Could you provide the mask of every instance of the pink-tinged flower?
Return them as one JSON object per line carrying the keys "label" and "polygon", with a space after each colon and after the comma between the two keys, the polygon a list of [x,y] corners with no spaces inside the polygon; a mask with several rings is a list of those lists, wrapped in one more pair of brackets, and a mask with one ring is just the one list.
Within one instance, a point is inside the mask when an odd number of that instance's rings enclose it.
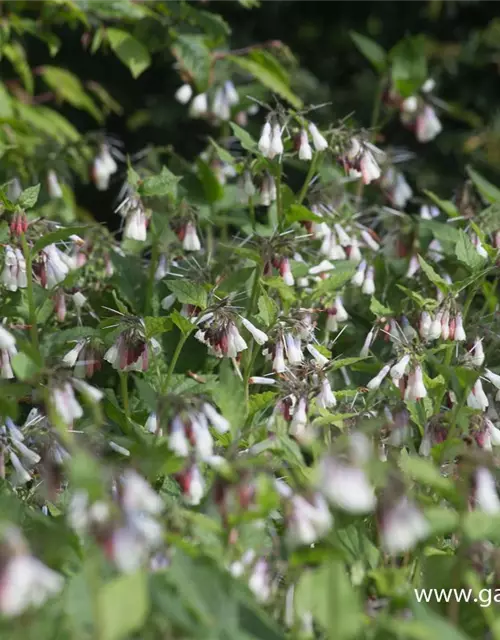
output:
{"label": "pink-tinged flower", "polygon": [[290,429],[290,434],[296,438],[300,442],[309,442],[311,434],[310,435],[308,428],[307,405],[306,398],[300,397],[294,409]]}
{"label": "pink-tinged flower", "polygon": [[442,320],[443,312],[439,311],[432,320],[429,331],[428,339],[433,340],[439,339],[441,337],[442,329]]}
{"label": "pink-tinged flower", "polygon": [[98,190],[105,191],[108,189],[111,176],[116,172],[118,168],[116,163],[110,152],[108,145],[102,144],[100,149],[94,160],[91,172],[92,179]]}
{"label": "pink-tinged flower", "polygon": [[425,340],[429,339],[431,333],[432,319],[431,315],[426,311],[422,311],[419,321],[419,334],[421,338]]}
{"label": "pink-tinged flower", "polygon": [[441,338],[444,340],[448,340],[450,336],[450,315],[448,310],[445,310],[442,315],[441,320]]}
{"label": "pink-tinged flower", "polygon": [[54,308],[58,322],[64,322],[66,315],[67,310],[66,305],[65,295],[64,290],[60,289],[56,291],[53,299],[54,301]]}
{"label": "pink-tinged flower", "polygon": [[457,342],[461,342],[466,341],[466,334],[464,329],[463,322],[462,314],[458,313],[455,318],[455,327],[453,339]]}
{"label": "pink-tinged flower", "polygon": [[[360,250],[358,241],[356,237],[353,237],[350,247],[347,247],[346,250],[347,256],[350,261],[358,263],[362,261],[362,255]],[[367,234],[371,239],[371,234],[367,233]],[[379,247],[378,243],[374,243]]]}
{"label": "pink-tinged flower", "polygon": [[309,498],[298,495],[293,496],[290,501],[290,513],[286,521],[287,531],[287,537],[292,546],[306,545],[310,545],[327,534],[333,524],[333,519],[328,506],[322,495],[318,493],[315,493]]}
{"label": "pink-tinged flower", "polygon": [[133,327],[123,331],[118,337],[114,344],[108,349],[104,355],[104,359],[110,363],[115,369],[123,371],[146,371],[149,366],[151,354],[158,354],[161,350],[160,345],[156,339],[152,338],[147,342],[143,330],[137,327]]}
{"label": "pink-tinged flower", "polygon": [[346,165],[350,169],[350,173],[356,177],[361,176],[364,184],[370,184],[371,182],[380,178],[381,172],[380,168],[377,163],[372,152],[377,153],[381,153],[377,148],[365,143],[362,146],[357,139],[353,138],[350,146],[346,154],[345,161]]}
{"label": "pink-tinged flower", "polygon": [[293,286],[295,282],[294,276],[293,276],[288,258],[285,257],[280,260],[279,265],[279,271],[282,278],[285,283],[289,286]]}
{"label": "pink-tinged flower", "polygon": [[42,286],[47,289],[52,289],[61,283],[67,276],[71,270],[75,268],[75,264],[71,257],[59,249],[54,243],[45,247],[42,252],[42,260],[40,274],[40,278]]}
{"label": "pink-tinged flower", "polygon": [[473,409],[477,409],[481,411],[485,411],[489,405],[488,399],[483,389],[481,380],[482,379],[478,378],[475,383],[472,390],[469,394],[467,398],[467,405]]}
{"label": "pink-tinged flower", "polygon": [[123,474],[120,480],[120,502],[122,507],[128,512],[140,512],[147,513],[151,515],[158,515],[163,509],[163,503],[161,498],[151,487],[148,482],[133,470],[127,469]]}
{"label": "pink-tinged flower", "polygon": [[282,373],[286,370],[286,366],[284,356],[284,349],[282,340],[280,339],[276,344],[274,350],[274,354],[272,367],[274,372],[278,373]]}
{"label": "pink-tinged flower", "polygon": [[185,251],[199,251],[201,248],[201,243],[198,235],[196,230],[196,226],[192,222],[188,222],[185,226],[182,241],[182,246]]}
{"label": "pink-tinged flower", "polygon": [[308,161],[312,159],[312,149],[309,142],[308,137],[307,131],[304,129],[302,129],[299,135],[299,143],[298,156],[300,160]]}
{"label": "pink-tinged flower", "polygon": [[26,213],[23,211],[15,211],[12,215],[10,226],[11,235],[16,236],[20,236],[26,232],[28,228],[28,221]]}
{"label": "pink-tinged flower", "polygon": [[8,245],[5,246],[5,257],[4,268],[2,273],[1,280],[5,287],[10,291],[17,291],[18,288],[25,288],[27,285],[26,265],[24,256],[19,249],[14,249]]}
{"label": "pink-tinged flower", "polygon": [[500,512],[500,500],[497,491],[495,478],[489,470],[485,467],[479,467],[475,472],[473,476],[473,488],[472,497],[476,508],[487,513],[496,513]]}
{"label": "pink-tinged flower", "polygon": [[283,142],[281,137],[282,133],[281,127],[279,123],[275,123],[272,128],[271,141],[270,145],[270,149],[267,155],[268,158],[272,159],[277,156],[283,154],[284,150]]}
{"label": "pink-tinged flower", "polygon": [[433,107],[429,105],[425,105],[422,111],[417,115],[415,131],[416,135],[418,141],[424,143],[431,141],[442,131],[442,125],[436,114],[436,113]]}
{"label": "pink-tinged flower", "polygon": [[374,490],[364,470],[360,467],[355,466],[336,458],[330,457],[324,459],[320,466],[320,474],[319,487],[327,499],[333,506],[354,514],[365,514],[374,510],[376,502]]}
{"label": "pink-tinged flower", "polygon": [[66,382],[53,388],[51,394],[51,403],[54,410],[67,427],[72,427],[74,420],[75,420],[83,416],[83,409],[76,399],[72,385],[68,382]]}
{"label": "pink-tinged flower", "polygon": [[394,504],[383,509],[380,518],[380,531],[381,543],[386,552],[392,555],[396,555],[410,550],[429,535],[430,529],[428,522],[415,504],[404,495]]}
{"label": "pink-tinged flower", "polygon": [[261,558],[254,565],[249,578],[248,585],[250,589],[259,602],[267,602],[271,594],[271,580],[269,566],[265,559]]}
{"label": "pink-tinged flower", "polygon": [[192,87],[188,84],[182,84],[176,91],[174,95],[175,98],[179,103],[184,105],[188,103],[192,96],[193,92]]}
{"label": "pink-tinged flower", "polygon": [[410,401],[417,401],[427,396],[427,390],[424,383],[422,367],[418,364],[413,371],[409,374],[404,399]]}
{"label": "pink-tinged flower", "polygon": [[309,123],[309,131],[316,151],[320,152],[326,150],[328,147],[328,143],[324,136],[321,134],[314,123]]}
{"label": "pink-tinged flower", "polygon": [[468,361],[475,366],[480,367],[484,364],[485,356],[482,341],[479,337],[476,337],[474,344],[472,348],[468,354]]}
{"label": "pink-tinged flower", "polygon": [[205,492],[205,484],[201,473],[197,465],[193,465],[176,475],[176,478],[180,485],[183,496],[186,503],[194,506],[199,504]]}

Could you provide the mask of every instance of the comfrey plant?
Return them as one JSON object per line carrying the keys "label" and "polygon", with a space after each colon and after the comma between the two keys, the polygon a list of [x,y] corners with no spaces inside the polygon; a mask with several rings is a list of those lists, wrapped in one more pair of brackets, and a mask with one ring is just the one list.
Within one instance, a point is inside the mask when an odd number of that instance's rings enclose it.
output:
{"label": "comfrey plant", "polygon": [[[355,121],[356,113],[335,121],[330,104],[306,106],[307,90],[297,72],[297,96],[290,81],[291,52],[278,40],[229,50],[226,21],[194,3],[124,2],[109,6],[48,2],[36,28],[28,12],[3,31],[2,52],[30,85],[19,32],[40,33],[51,48],[59,37],[42,29],[46,22],[85,24],[82,46],[115,53],[136,78],[150,63],[150,57],[167,48],[179,78],[161,111],[182,113],[188,127],[207,127],[189,161],[171,147],[149,147],[136,154],[103,132],[81,136],[58,112],[39,104],[54,97],[102,118],[95,99],[118,111],[114,100],[97,82],[82,83],[68,71],[47,65],[33,66],[32,72],[55,93],[43,99],[11,83],[0,84],[1,152],[0,219],[0,630],[9,638],[158,638],[408,638],[425,637],[496,638],[499,630],[494,609],[483,610],[472,604],[417,602],[415,588],[493,590],[498,580],[498,468],[500,379],[498,298],[500,233],[499,190],[475,171],[455,194],[431,191],[423,157],[394,147],[391,134],[406,127],[427,150],[446,136],[444,114],[454,112],[436,93],[448,85],[428,80],[426,48],[410,37],[388,52],[357,33],[354,41],[380,74],[371,123]],[[72,189],[88,176],[96,199],[95,211],[84,212]],[[110,229],[92,217],[102,207],[110,210]],[[46,121],[60,126],[38,140],[36,130]],[[131,127],[148,128],[141,112],[128,119]]]}

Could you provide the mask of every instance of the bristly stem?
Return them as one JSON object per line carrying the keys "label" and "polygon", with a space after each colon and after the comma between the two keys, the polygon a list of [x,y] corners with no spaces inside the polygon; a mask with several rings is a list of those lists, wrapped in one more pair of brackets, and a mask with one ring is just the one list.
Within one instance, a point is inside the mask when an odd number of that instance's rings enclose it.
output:
{"label": "bristly stem", "polygon": [[310,163],[308,171],[302,187],[299,194],[297,201],[299,205],[303,203],[308,189],[315,172],[316,168],[317,160],[320,153],[315,153]]}
{"label": "bristly stem", "polygon": [[27,286],[26,290],[28,299],[29,319],[31,339],[36,352],[39,354],[39,343],[37,323],[36,312],[36,307],[34,297],[33,283],[32,260],[31,251],[26,240],[25,234],[21,233],[21,243],[26,264]]}

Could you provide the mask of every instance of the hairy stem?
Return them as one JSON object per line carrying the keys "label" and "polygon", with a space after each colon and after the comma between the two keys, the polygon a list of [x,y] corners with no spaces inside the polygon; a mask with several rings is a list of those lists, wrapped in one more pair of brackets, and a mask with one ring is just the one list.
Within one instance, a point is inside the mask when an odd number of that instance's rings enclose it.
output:
{"label": "hairy stem", "polygon": [[168,389],[170,382],[172,376],[177,362],[186,341],[190,334],[191,333],[183,332],[177,345],[175,351],[173,355],[166,375],[165,386]]}

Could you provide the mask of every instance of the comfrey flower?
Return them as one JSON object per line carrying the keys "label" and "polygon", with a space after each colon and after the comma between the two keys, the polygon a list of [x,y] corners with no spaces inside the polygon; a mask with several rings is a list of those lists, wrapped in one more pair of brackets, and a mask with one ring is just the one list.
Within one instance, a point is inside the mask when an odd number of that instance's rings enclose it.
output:
{"label": "comfrey flower", "polygon": [[472,389],[467,398],[467,405],[473,409],[477,409],[481,411],[485,411],[489,407],[489,402],[487,397],[483,390],[482,383],[480,378],[478,378],[475,383]]}
{"label": "comfrey flower", "polygon": [[91,173],[92,179],[98,190],[105,191],[108,189],[111,176],[117,171],[118,167],[113,157],[107,144],[102,144],[99,152],[94,159]]}
{"label": "comfrey flower", "polygon": [[5,250],[5,255],[4,268],[2,273],[1,280],[4,285],[8,290],[13,292],[18,290],[18,288],[26,288],[27,284],[26,263],[23,253],[18,249],[13,249],[10,245],[6,245]]}
{"label": "comfrey flower", "polygon": [[351,279],[351,283],[353,286],[360,287],[363,285],[365,278],[365,273],[367,269],[367,263],[363,260],[358,266],[355,273]]}
{"label": "comfrey flower", "polygon": [[11,359],[17,353],[16,340],[9,332],[0,325],[0,377],[4,379],[12,379],[14,376],[11,365]]}
{"label": "comfrey flower", "polygon": [[201,248],[201,243],[199,237],[197,233],[195,223],[189,221],[180,227],[177,233],[179,239],[182,243],[182,246],[185,251],[199,251]]}
{"label": "comfrey flower", "polygon": [[386,552],[392,555],[396,555],[410,550],[417,544],[428,536],[430,532],[429,524],[417,506],[409,499],[404,495],[393,504],[382,509],[379,519],[381,543]]}
{"label": "comfrey flower", "polygon": [[300,160],[308,161],[312,159],[313,152],[308,139],[308,135],[306,130],[302,129],[300,132],[299,137],[298,152],[298,156]]}
{"label": "comfrey flower", "polygon": [[427,396],[427,390],[424,383],[422,367],[418,364],[409,375],[408,378],[404,399],[410,401],[416,401]]}
{"label": "comfrey flower", "polygon": [[387,375],[391,369],[391,365],[389,364],[383,367],[375,377],[370,380],[367,384],[367,388],[370,390],[377,390],[380,386]]}
{"label": "comfrey flower", "polygon": [[50,401],[54,410],[62,421],[69,427],[73,426],[73,421],[83,416],[83,410],[81,406],[78,402],[75,396],[72,385],[67,381],[52,388],[50,396]]}
{"label": "comfrey flower", "polygon": [[282,139],[282,130],[280,125],[277,121],[272,128],[271,140],[270,149],[267,155],[268,158],[272,159],[277,156],[283,154],[284,150]]}
{"label": "comfrey flower", "polygon": [[500,500],[497,491],[495,478],[489,470],[485,467],[479,467],[475,472],[473,476],[473,488],[472,495],[473,501],[477,509],[489,513],[500,513]]}
{"label": "comfrey flower", "polygon": [[148,220],[144,206],[139,195],[135,194],[131,194],[126,197],[115,210],[115,212],[120,214],[125,221],[123,233],[124,238],[130,239],[142,242],[146,241]]}
{"label": "comfrey flower", "polygon": [[47,289],[51,289],[60,284],[67,276],[71,270],[75,268],[74,260],[68,255],[59,249],[54,243],[45,247],[41,253],[40,276],[40,280],[43,287]]}
{"label": "comfrey flower", "polygon": [[321,384],[321,389],[316,398],[316,402],[319,407],[325,409],[336,406],[337,402],[329,381],[325,376]]}
{"label": "comfrey flower", "polygon": [[415,127],[415,133],[418,141],[424,143],[431,141],[442,131],[442,125],[433,107],[426,104],[416,118]]}
{"label": "comfrey flower", "polygon": [[191,85],[185,83],[179,87],[176,91],[174,95],[175,99],[181,104],[187,104],[190,100],[192,96],[193,92]]}
{"label": "comfrey flower", "polygon": [[198,466],[195,463],[175,476],[178,483],[179,483],[185,502],[190,505],[194,506],[200,504],[205,492],[205,484],[202,475]]}
{"label": "comfrey flower", "polygon": [[352,138],[350,146],[345,155],[344,161],[351,174],[355,177],[361,177],[365,185],[369,184],[373,181],[381,177],[381,170],[374,156],[376,153],[381,154],[382,152],[374,146],[367,143],[361,144],[357,138]]}
{"label": "comfrey flower", "polygon": [[123,371],[145,371],[148,369],[151,355],[160,353],[161,349],[160,345],[156,339],[152,338],[148,341],[145,337],[145,330],[143,322],[140,320],[133,325],[123,330],[118,337],[113,345],[108,349],[104,355],[104,359],[112,365],[115,369]]}
{"label": "comfrey flower", "polygon": [[204,116],[208,113],[208,97],[206,93],[202,93],[195,96],[192,101],[190,106],[189,113],[191,117],[196,118],[200,118]]}
{"label": "comfrey flower", "polygon": [[276,185],[273,177],[269,174],[265,174],[262,180],[260,187],[260,204],[263,206],[270,206],[272,202],[276,200],[277,196]]}
{"label": "comfrey flower", "polygon": [[333,524],[333,519],[326,501],[320,493],[314,493],[310,498],[297,495],[293,496],[290,501],[290,512],[286,520],[287,538],[292,546],[305,545],[310,545],[327,534]]}
{"label": "comfrey flower", "polygon": [[4,616],[11,617],[17,616],[30,609],[42,606],[47,600],[60,592],[64,584],[64,578],[30,554],[20,532],[15,528],[9,525],[4,531],[2,545],[2,556],[4,560],[0,574],[0,611]]}
{"label": "comfrey flower", "polygon": [[318,129],[314,123],[309,123],[309,129],[315,150],[319,152],[324,150],[328,148],[328,143],[324,136],[320,133]]}
{"label": "comfrey flower", "polygon": [[206,314],[199,319],[198,324],[199,328],[194,337],[209,347],[212,354],[219,358],[225,357],[232,358],[236,358],[239,352],[247,349],[248,345],[241,335],[233,319],[224,312],[220,313],[210,313]]}
{"label": "comfrey flower", "polygon": [[371,266],[367,268],[362,287],[362,293],[369,295],[373,295],[375,292],[374,271],[374,268],[375,267]]}
{"label": "comfrey flower", "polygon": [[354,514],[361,514],[368,513],[374,510],[376,502],[374,490],[365,472],[362,468],[349,463],[338,458],[328,457],[321,462],[320,469],[320,479],[318,485],[325,496],[333,506]]}
{"label": "comfrey flower", "polygon": [[101,361],[102,353],[95,343],[88,339],[83,339],[76,342],[74,347],[63,356],[62,363],[68,367],[73,368],[75,377],[90,377],[97,371],[101,370]]}
{"label": "comfrey flower", "polygon": [[482,340],[477,336],[473,345],[466,358],[469,363],[477,367],[480,367],[484,364],[485,356]]}
{"label": "comfrey flower", "polygon": [[22,485],[28,482],[32,479],[30,469],[40,461],[40,456],[33,450],[28,448],[24,442],[25,437],[21,430],[16,426],[10,418],[6,418],[5,425],[0,428],[0,440],[3,455],[8,452],[10,461],[12,465],[14,472],[9,479],[14,486]]}
{"label": "comfrey flower", "polygon": [[393,206],[399,209],[404,209],[406,205],[413,195],[413,191],[402,173],[397,171],[391,165],[384,173],[381,179],[381,186]]}
{"label": "comfrey flower", "polygon": [[262,345],[269,340],[267,334],[256,327],[248,320],[242,317],[242,323],[245,328],[250,332],[257,344]]}
{"label": "comfrey flower", "polygon": [[47,189],[50,197],[54,199],[59,199],[63,197],[62,189],[59,182],[58,177],[55,171],[51,169],[47,175]]}

